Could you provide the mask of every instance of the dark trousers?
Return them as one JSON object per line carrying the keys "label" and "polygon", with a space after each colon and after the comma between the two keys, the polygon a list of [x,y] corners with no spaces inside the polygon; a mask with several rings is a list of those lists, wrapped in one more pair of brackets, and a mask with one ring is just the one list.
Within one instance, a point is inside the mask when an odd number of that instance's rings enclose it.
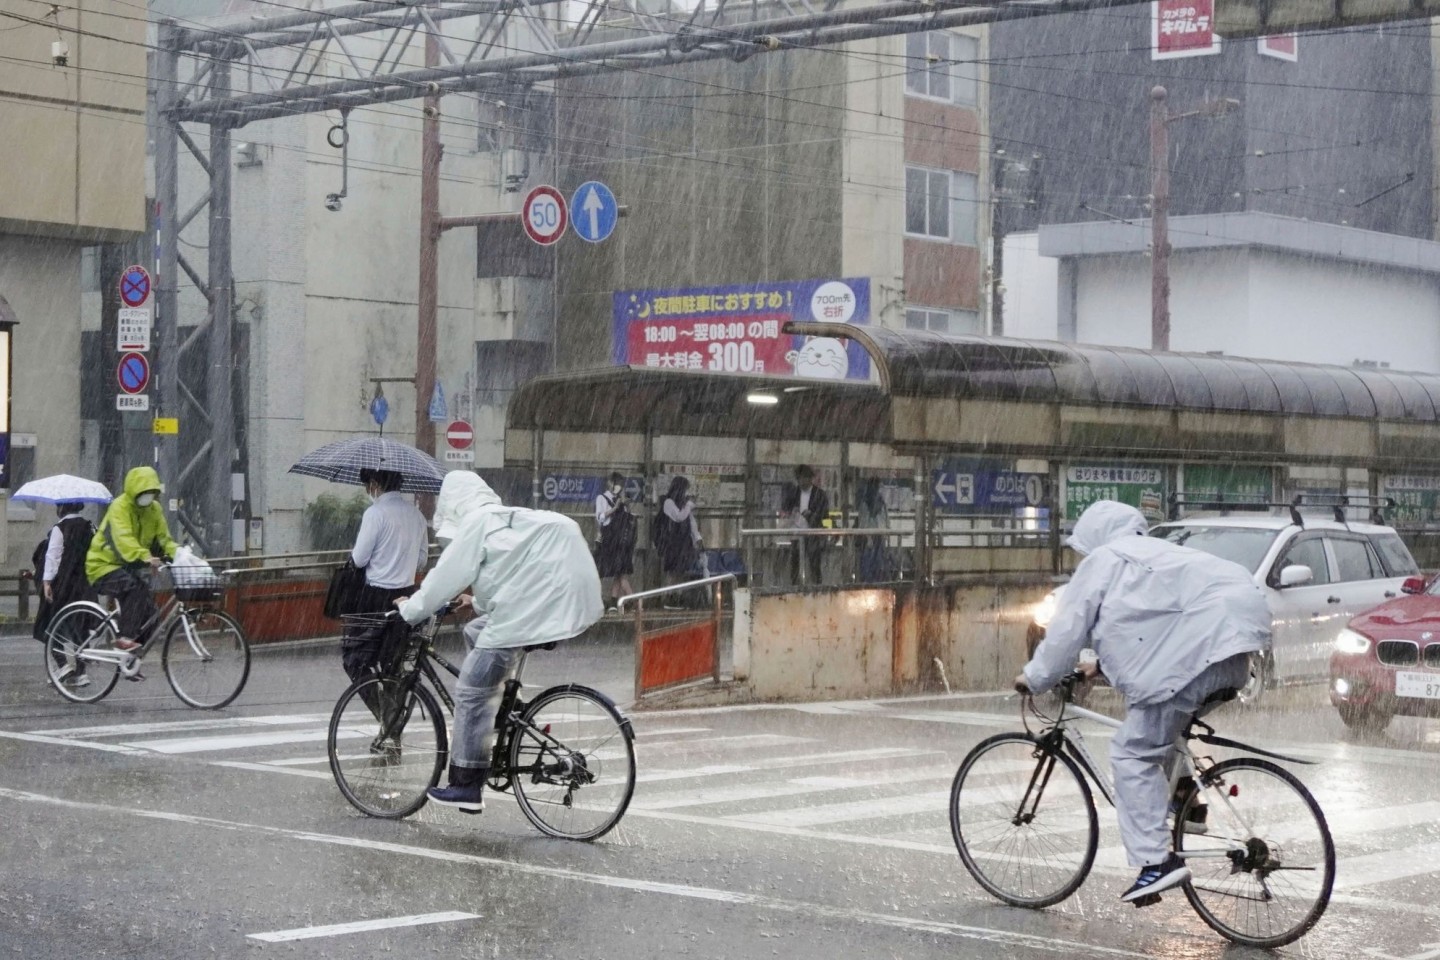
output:
{"label": "dark trousers", "polygon": [[800,585],[800,567],[802,546],[805,553],[806,570],[808,577],[808,585],[817,585],[821,583],[821,571],[823,548],[820,537],[797,537],[791,549],[791,573],[793,585]]}
{"label": "dark trousers", "polygon": [[99,594],[116,598],[119,603],[118,630],[121,637],[128,638],[143,644],[147,642],[154,627],[157,609],[150,587],[143,578],[128,570],[120,569],[105,575],[95,582],[94,587]]}
{"label": "dark trousers", "polygon": [[[381,654],[383,635],[383,628],[351,625],[346,627],[341,647],[343,667],[352,681],[356,681],[372,672]],[[386,613],[393,609],[393,600],[414,593],[414,586],[395,589],[380,588],[368,585],[357,597],[354,612]],[[371,685],[361,692],[362,697],[376,717],[380,717],[378,700],[375,695],[375,687]]]}

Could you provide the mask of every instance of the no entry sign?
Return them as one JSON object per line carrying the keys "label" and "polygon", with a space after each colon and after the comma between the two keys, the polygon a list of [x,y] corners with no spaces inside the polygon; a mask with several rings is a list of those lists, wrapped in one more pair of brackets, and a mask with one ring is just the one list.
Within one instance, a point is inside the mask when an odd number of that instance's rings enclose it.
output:
{"label": "no entry sign", "polygon": [[469,422],[462,420],[454,420],[447,426],[445,434],[446,441],[450,448],[457,450],[467,450],[473,445],[473,428]]}
{"label": "no entry sign", "polygon": [[133,352],[123,354],[117,368],[117,381],[120,389],[124,394],[134,395],[144,392],[150,381],[150,365],[144,354]]}
{"label": "no entry sign", "polygon": [[565,198],[554,186],[542,185],[534,188],[526,195],[522,208],[522,220],[525,232],[536,243],[547,246],[555,243],[562,237],[568,224],[568,215]]}

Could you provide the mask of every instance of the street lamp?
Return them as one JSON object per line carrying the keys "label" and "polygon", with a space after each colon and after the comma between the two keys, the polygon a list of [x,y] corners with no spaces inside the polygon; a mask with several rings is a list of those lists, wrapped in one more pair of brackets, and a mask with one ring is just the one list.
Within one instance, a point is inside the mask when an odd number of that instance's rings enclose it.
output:
{"label": "street lamp", "polygon": [[1241,105],[1240,101],[1230,98],[1207,100],[1197,108],[1175,114],[1168,113],[1167,91],[1162,85],[1152,88],[1150,124],[1152,195],[1152,349],[1162,351],[1170,349],[1169,272],[1168,211],[1170,197],[1168,127],[1169,122],[1197,116],[1222,117]]}

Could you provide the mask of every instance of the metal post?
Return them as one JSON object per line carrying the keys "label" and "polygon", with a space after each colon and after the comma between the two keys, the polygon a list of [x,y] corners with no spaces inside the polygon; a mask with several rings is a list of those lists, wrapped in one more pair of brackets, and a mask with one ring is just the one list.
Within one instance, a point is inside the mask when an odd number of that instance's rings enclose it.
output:
{"label": "metal post", "polygon": [[[209,209],[208,285],[211,293],[208,349],[207,406],[211,421],[210,481],[206,528],[211,551],[224,550],[231,540],[232,496],[232,462],[235,451],[235,429],[233,403],[233,284],[231,254],[231,138],[229,126],[213,125],[210,132],[211,199]],[[221,60],[212,68],[215,91],[229,91],[230,64]]]}
{"label": "metal post", "polygon": [[[435,454],[435,427],[429,416],[429,406],[435,390],[438,312],[438,256],[440,205],[439,191],[442,147],[440,137],[440,99],[438,95],[424,98],[422,126],[419,275],[417,311],[416,381],[416,419],[415,442],[417,448],[431,455]],[[439,66],[439,40],[427,29],[425,51],[427,67]]]}
{"label": "metal post", "polygon": [[1167,92],[1165,87],[1156,85],[1151,92],[1151,115],[1150,120],[1152,197],[1152,349],[1162,351],[1170,350],[1168,207],[1170,196],[1170,182],[1168,166],[1168,121]]}
{"label": "metal post", "polygon": [[1007,159],[1003,151],[997,151],[993,158],[991,191],[992,201],[990,303],[991,308],[990,336],[1004,336],[1003,300],[1004,290],[1002,281],[1003,269],[1004,215],[1004,189],[1007,165]]}
{"label": "metal post", "polygon": [[[156,93],[159,118],[156,142],[156,214],[160,235],[156,284],[157,314],[155,321],[157,368],[158,415],[176,418],[179,414],[178,339],[177,297],[178,291],[178,175],[179,121],[168,115],[176,102],[179,58],[177,25],[171,19],[159,24],[156,66]],[[174,436],[155,437],[159,471],[164,482],[175,484],[178,479],[178,438]]]}
{"label": "metal post", "polygon": [[722,596],[723,581],[718,581],[712,585],[713,614],[712,681],[718,684],[721,678],[720,643],[723,603]]}

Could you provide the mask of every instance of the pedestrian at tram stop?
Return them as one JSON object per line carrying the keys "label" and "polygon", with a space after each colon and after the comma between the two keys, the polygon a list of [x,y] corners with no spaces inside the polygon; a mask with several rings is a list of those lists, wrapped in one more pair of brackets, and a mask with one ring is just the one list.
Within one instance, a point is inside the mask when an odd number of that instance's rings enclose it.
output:
{"label": "pedestrian at tram stop", "polygon": [[[651,535],[658,554],[666,585],[674,585],[692,578],[692,572],[699,560],[702,541],[695,512],[697,503],[689,494],[690,480],[678,475],[672,479],[661,507],[654,519]],[[669,609],[679,609],[681,605],[668,598],[663,605]]]}
{"label": "pedestrian at tram stop", "polygon": [[[360,478],[372,502],[363,514],[356,542],[351,552],[351,562],[365,573],[365,586],[355,596],[346,612],[352,614],[384,614],[390,610],[394,600],[413,591],[418,574],[425,567],[429,552],[427,522],[411,498],[400,492],[404,477],[396,471],[360,470]],[[342,664],[353,682],[370,673],[381,655],[383,630],[359,625],[348,626],[342,641]]]}
{"label": "pedestrian at tram stop", "polygon": [[408,624],[420,623],[464,592],[478,617],[464,631],[473,643],[462,664],[455,688],[455,712],[448,785],[428,791],[432,801],[475,814],[483,810],[483,788],[491,766],[498,707],[504,684],[526,647],[574,638],[600,619],[603,612],[599,577],[583,534],[575,521],[556,512],[506,506],[479,476],[466,470],[447,473],[437,499],[435,514],[436,535],[445,548],[413,596],[395,602],[401,616]]}
{"label": "pedestrian at tram stop", "polygon": [[629,578],[633,573],[633,557],[636,544],[637,520],[629,510],[630,499],[624,492],[625,476],[618,472],[610,474],[608,488],[597,496],[594,504],[598,533],[595,560],[601,579],[611,579],[611,602],[609,610],[616,611],[619,598],[634,592]]}
{"label": "pedestrian at tram stop", "polygon": [[[97,599],[85,573],[86,557],[96,528],[82,514],[84,503],[57,503],[56,510],[58,519],[36,550],[31,564],[41,581],[41,593],[33,628],[33,636],[42,643],[48,640],[48,628],[56,612],[72,602]],[[63,653],[58,650],[51,652],[58,666],[57,678],[77,687],[90,685],[82,661],[69,662]]]}
{"label": "pedestrian at tram stop", "polygon": [[[151,466],[132,468],[126,475],[122,493],[110,503],[89,546],[86,558],[86,578],[98,593],[119,600],[118,633],[113,645],[119,650],[132,651],[145,643],[156,624],[157,608],[147,579],[143,576],[146,566],[156,569],[173,559],[177,547],[171,536],[160,498],[163,488],[159,475]],[[144,679],[138,671],[131,679]]]}
{"label": "pedestrian at tram stop", "polygon": [[[795,468],[795,483],[787,488],[780,510],[791,527],[797,529],[819,529],[827,524],[830,509],[828,494],[818,483],[812,467],[803,464]],[[822,583],[822,565],[825,537],[796,537],[796,542],[792,549],[791,565],[793,582],[800,584],[801,556],[805,556],[805,571],[812,585]]]}

